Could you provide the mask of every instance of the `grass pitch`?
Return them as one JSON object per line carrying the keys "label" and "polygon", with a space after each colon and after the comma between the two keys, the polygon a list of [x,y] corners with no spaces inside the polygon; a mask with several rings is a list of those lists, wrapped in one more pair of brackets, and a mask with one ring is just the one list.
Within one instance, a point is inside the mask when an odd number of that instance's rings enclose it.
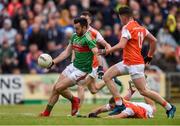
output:
{"label": "grass pitch", "polygon": [[[0,106],[0,125],[19,125],[17,126],[24,125],[74,125],[84,125],[82,126],[89,125],[139,125],[180,125],[180,104],[175,104],[177,108],[176,115],[173,119],[167,119],[166,117],[165,110],[159,106],[158,105],[157,113],[156,113],[154,118],[152,119],[110,119],[98,118],[94,119],[84,118],[79,118],[67,116],[70,112],[70,104],[56,104],[53,111],[52,112],[52,116],[50,117],[38,117],[38,114],[44,109],[45,105],[28,105]],[[86,114],[97,107],[97,106],[101,106],[99,104],[97,105],[87,104],[83,106],[81,110],[81,114]],[[104,114],[101,116],[105,116]]]}

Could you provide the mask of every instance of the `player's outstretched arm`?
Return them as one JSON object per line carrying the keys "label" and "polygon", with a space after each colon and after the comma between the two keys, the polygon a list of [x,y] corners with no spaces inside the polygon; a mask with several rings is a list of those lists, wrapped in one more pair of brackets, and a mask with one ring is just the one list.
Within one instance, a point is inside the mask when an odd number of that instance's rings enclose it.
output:
{"label": "player's outstretched arm", "polygon": [[124,38],[126,37],[121,37],[120,42],[111,48],[112,49],[107,50],[106,54],[107,53],[108,54],[119,50],[120,49],[126,48],[125,47],[127,43],[128,39]]}
{"label": "player's outstretched arm", "polygon": [[53,60],[54,64],[56,64],[62,61],[71,55],[72,51],[72,46],[70,43],[65,50],[54,59]]}
{"label": "player's outstretched arm", "polygon": [[99,114],[110,111],[111,110],[107,109],[106,105],[102,106],[101,106],[93,111],[94,112],[89,113],[89,115],[87,115],[91,118],[92,117],[97,117]]}
{"label": "player's outstretched arm", "polygon": [[123,112],[121,112],[121,113],[117,115],[110,116],[104,117],[107,118],[128,118],[128,114]]}

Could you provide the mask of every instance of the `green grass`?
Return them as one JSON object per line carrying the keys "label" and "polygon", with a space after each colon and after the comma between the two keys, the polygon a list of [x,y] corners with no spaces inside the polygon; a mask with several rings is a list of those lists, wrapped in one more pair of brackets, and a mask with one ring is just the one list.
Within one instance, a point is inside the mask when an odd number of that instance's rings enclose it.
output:
{"label": "green grass", "polygon": [[[174,119],[167,119],[166,117],[165,110],[159,106],[158,105],[158,110],[153,119],[110,119],[98,118],[94,119],[84,118],[69,117],[67,116],[70,112],[70,104],[57,104],[54,108],[53,113],[52,111],[52,116],[47,118],[43,117],[38,117],[39,112],[41,112],[45,106],[46,105],[26,105],[4,106],[0,106],[0,125],[84,125],[134,125],[180,125],[180,104],[175,104],[177,108],[176,115]],[[86,114],[100,105],[91,105],[87,104],[85,105],[84,105],[81,111],[82,114]]]}

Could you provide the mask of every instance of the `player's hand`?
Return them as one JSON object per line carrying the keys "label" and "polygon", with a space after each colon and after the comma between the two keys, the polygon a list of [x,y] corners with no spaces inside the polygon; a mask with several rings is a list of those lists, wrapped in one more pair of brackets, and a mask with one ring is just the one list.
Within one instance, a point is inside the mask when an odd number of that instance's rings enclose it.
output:
{"label": "player's hand", "polygon": [[112,48],[110,44],[107,44],[106,49],[107,50],[111,49]]}
{"label": "player's hand", "polygon": [[145,64],[148,63],[149,65],[150,61],[151,63],[152,57],[146,56],[144,59]]}
{"label": "player's hand", "polygon": [[106,49],[98,49],[98,54],[101,55],[106,55]]}
{"label": "player's hand", "polygon": [[96,113],[91,113],[87,116],[90,118],[99,118]]}
{"label": "player's hand", "polygon": [[51,69],[54,65],[55,64],[53,60],[52,62],[47,68],[47,69]]}
{"label": "player's hand", "polygon": [[97,70],[98,78],[98,79],[102,79],[102,78],[104,74],[103,67],[101,66],[99,66]]}

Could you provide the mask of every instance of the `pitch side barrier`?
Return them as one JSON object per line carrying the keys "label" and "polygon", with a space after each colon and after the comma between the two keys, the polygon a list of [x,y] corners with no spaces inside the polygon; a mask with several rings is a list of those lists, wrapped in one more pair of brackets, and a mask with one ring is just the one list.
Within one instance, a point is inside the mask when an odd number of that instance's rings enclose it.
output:
{"label": "pitch side barrier", "polygon": [[[40,74],[36,75],[26,74],[20,75],[2,74],[4,75],[0,75],[0,104],[4,105],[9,104],[37,104],[46,103],[48,98],[49,98],[53,85],[56,81],[59,75],[60,74]],[[180,89],[180,73],[168,73],[167,75],[163,74],[161,74],[149,73],[147,79],[148,84],[149,88],[150,88],[161,94],[161,96],[169,98],[177,96],[179,96],[174,93],[176,90],[177,94]],[[111,96],[106,86],[102,90],[97,93],[97,94],[93,95],[87,90],[84,92],[86,93],[85,98],[85,102],[88,103],[106,103]],[[117,78],[122,82],[122,86],[117,86],[121,95],[124,96],[127,92],[129,84],[128,83],[130,80],[130,76],[122,76]],[[133,97],[134,100],[138,100],[142,99],[142,96],[137,92],[136,92]],[[77,86],[73,86],[75,87],[71,87],[71,90],[74,95],[77,95]],[[61,102],[69,102],[61,97]]]}

